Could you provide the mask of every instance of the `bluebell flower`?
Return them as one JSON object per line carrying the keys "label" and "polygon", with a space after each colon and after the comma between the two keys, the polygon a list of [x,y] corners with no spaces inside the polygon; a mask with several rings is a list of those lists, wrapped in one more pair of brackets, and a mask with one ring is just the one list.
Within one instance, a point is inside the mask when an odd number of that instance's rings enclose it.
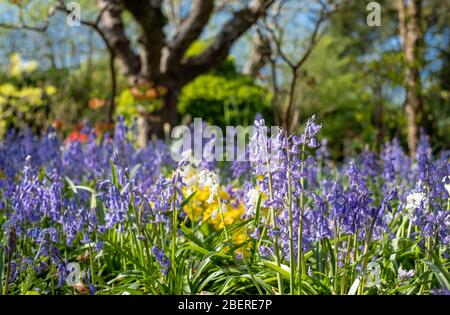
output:
{"label": "bluebell flower", "polygon": [[165,254],[163,250],[158,248],[159,247],[155,245],[154,247],[153,245],[152,252],[153,254],[160,265],[161,266],[161,270],[160,270],[163,275],[167,275],[168,272],[170,268],[170,261],[168,257]]}

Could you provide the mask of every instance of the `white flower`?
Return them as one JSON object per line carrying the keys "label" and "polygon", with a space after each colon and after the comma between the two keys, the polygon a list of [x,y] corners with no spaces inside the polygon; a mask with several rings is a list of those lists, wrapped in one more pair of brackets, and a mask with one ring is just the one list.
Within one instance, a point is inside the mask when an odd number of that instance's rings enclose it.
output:
{"label": "white flower", "polygon": [[197,173],[195,169],[192,165],[188,164],[183,167],[180,168],[180,175],[184,184],[189,188],[193,187],[194,186],[198,183],[199,179]]}
{"label": "white flower", "polygon": [[416,192],[409,194],[406,198],[406,208],[411,209],[420,208],[423,201],[424,205],[426,201],[426,197],[424,193],[420,192]]}
{"label": "white flower", "polygon": [[219,185],[216,174],[213,172],[205,169],[200,172],[199,177],[199,184],[203,186],[204,187],[208,187],[210,192],[210,195],[207,201],[209,203],[215,202],[214,201],[214,197],[219,195]]}
{"label": "white flower", "polygon": [[254,188],[253,188],[249,190],[246,195],[247,195],[249,205],[256,206],[257,202],[259,198],[260,193]]}
{"label": "white flower", "polygon": [[374,286],[378,288],[381,286],[381,269],[379,264],[374,262],[370,262],[367,266],[368,275],[367,276],[367,286]]}
{"label": "white flower", "polygon": [[[255,214],[255,212],[260,194],[260,193],[257,189],[253,188],[251,188],[247,193],[246,195],[247,199],[247,207],[250,213]],[[261,201],[261,206],[263,203],[263,201]]]}
{"label": "white flower", "polygon": [[450,196],[450,180],[448,184],[445,184],[445,182],[449,180],[449,176],[445,176],[447,177],[444,177],[442,181],[444,184],[445,188],[447,191]]}

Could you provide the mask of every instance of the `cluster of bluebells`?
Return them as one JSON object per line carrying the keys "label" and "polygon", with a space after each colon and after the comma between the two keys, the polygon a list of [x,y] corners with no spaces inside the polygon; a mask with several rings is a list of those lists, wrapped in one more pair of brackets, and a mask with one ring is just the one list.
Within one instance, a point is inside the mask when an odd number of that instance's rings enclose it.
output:
{"label": "cluster of bluebells", "polygon": [[[258,117],[254,123],[255,131],[245,152],[250,161],[221,163],[200,161],[200,168],[210,170],[219,175],[234,203],[242,202],[245,206],[244,218],[253,218],[259,199],[263,208],[273,210],[276,215],[267,230],[267,236],[279,243],[282,259],[289,259],[291,249],[297,255],[300,243],[303,251],[313,248],[316,243],[326,239],[332,240],[342,235],[351,235],[362,243],[381,239],[385,235],[392,237],[392,223],[401,220],[398,216],[409,217],[416,229],[410,229],[408,237],[432,240],[434,246],[450,244],[450,212],[448,207],[450,180],[450,152],[442,152],[439,157],[433,158],[426,134],[421,135],[416,157],[412,159],[406,155],[396,139],[386,143],[380,156],[366,148],[361,154],[338,166],[334,166],[330,163],[326,140],[318,141],[317,136],[322,127],[313,115],[307,122],[303,131],[297,135],[288,135],[280,129],[270,136],[263,118]],[[132,221],[131,227],[141,241],[147,239],[136,225],[163,224],[168,230],[172,228],[171,211],[183,202],[182,181],[176,169],[181,166],[172,160],[169,146],[162,141],[153,142],[144,148],[137,148],[133,143],[136,131],[134,127],[128,128],[123,119],[119,117],[113,136],[106,134],[100,139],[93,130],[86,127],[81,131],[88,135],[86,141],[62,142],[52,129],[40,137],[33,136],[29,130],[22,132],[10,131],[0,143],[0,215],[6,219],[2,231],[14,231],[9,237],[4,237],[6,252],[11,252],[12,270],[10,280],[15,281],[22,271],[32,268],[37,274],[47,271],[50,265],[56,266],[62,286],[66,273],[66,260],[62,258],[61,248],[74,248],[84,244],[95,243],[94,250],[101,251],[104,247],[102,238],[107,232],[127,233],[126,225]],[[160,266],[162,275],[168,275],[171,262],[162,248],[153,245],[151,253]],[[32,243],[34,249],[15,250],[17,241],[26,239]],[[271,245],[263,244],[260,249],[262,257],[271,257],[275,251]],[[259,226],[248,235],[257,239],[262,235]],[[413,273],[400,270],[398,277],[404,279],[412,277]],[[87,281],[91,292],[95,291],[89,271]],[[90,186],[90,191],[81,187]]]}
{"label": "cluster of bluebells", "polygon": [[[409,238],[423,240],[427,237],[433,240],[433,246],[443,245],[446,249],[450,243],[450,212],[448,208],[450,174],[449,152],[443,152],[439,158],[433,160],[427,137],[422,133],[417,151],[417,159],[411,159],[405,154],[397,139],[387,142],[380,156],[366,148],[362,153],[340,166],[331,169],[325,140],[321,147],[315,137],[322,126],[316,123],[314,115],[306,124],[304,131],[299,135],[287,136],[283,131],[269,137],[263,118],[255,121],[256,132],[252,139],[250,149],[257,158],[252,160],[251,170],[256,179],[256,194],[254,185],[243,186],[248,192],[246,217],[253,215],[258,193],[267,196],[264,207],[272,207],[276,213],[276,222],[272,224],[268,234],[273,240],[281,245],[281,253],[285,260],[289,258],[292,245],[291,240],[289,211],[292,211],[292,221],[295,256],[298,252],[299,231],[302,231],[302,250],[310,250],[318,242],[326,238],[332,240],[342,235],[355,235],[361,244],[380,239],[385,235],[394,237],[391,225],[401,216],[405,217],[411,213],[411,221],[421,233],[410,232]],[[410,209],[407,200],[417,192],[424,196],[422,202]],[[314,158],[313,153],[315,148],[317,151]]]}
{"label": "cluster of bluebells", "polygon": [[[82,132],[88,134],[87,141],[61,141],[53,130],[40,137],[34,136],[28,129],[21,133],[11,130],[0,144],[0,215],[5,217],[4,231],[14,228],[14,238],[30,241],[35,251],[28,248],[22,252],[18,250],[13,252],[11,280],[16,280],[20,266],[31,266],[38,273],[48,270],[50,265],[57,266],[62,285],[65,269],[60,248],[75,248],[80,245],[95,242],[94,250],[99,251],[103,249],[102,235],[110,230],[124,231],[124,223],[128,218],[130,207],[130,191],[134,190],[136,207],[143,211],[139,218],[145,223],[167,220],[168,201],[173,193],[173,187],[162,171],[171,169],[177,165],[171,160],[170,151],[167,145],[160,141],[139,150],[133,143],[133,129],[127,127],[123,119],[119,118],[113,137],[106,134],[101,139],[96,136],[95,131],[85,127]],[[92,204],[93,200],[103,205],[103,212],[101,216],[98,207]],[[95,194],[83,188],[80,186],[91,186]],[[113,174],[111,164],[115,166],[116,173]],[[133,173],[132,169],[138,167],[138,171]]]}

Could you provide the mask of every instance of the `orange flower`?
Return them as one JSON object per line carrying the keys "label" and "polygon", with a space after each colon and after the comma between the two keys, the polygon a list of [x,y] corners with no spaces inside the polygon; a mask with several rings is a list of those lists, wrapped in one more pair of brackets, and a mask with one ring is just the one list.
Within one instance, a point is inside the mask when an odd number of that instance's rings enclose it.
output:
{"label": "orange flower", "polygon": [[134,99],[138,101],[143,100],[145,97],[141,91],[136,87],[132,87],[130,90],[131,93]]}
{"label": "orange flower", "polygon": [[159,98],[164,95],[167,91],[167,88],[164,86],[154,86],[153,82],[149,81],[147,81],[137,86],[130,87],[130,91],[134,99],[138,101],[143,100],[154,100]]}
{"label": "orange flower", "polygon": [[158,93],[157,89],[153,88],[152,88],[148,90],[147,91],[145,95],[149,100],[158,98]]}
{"label": "orange flower", "polygon": [[96,98],[92,98],[88,100],[88,105],[91,109],[95,109],[103,107],[105,105],[105,101],[104,99]]}
{"label": "orange flower", "polygon": [[63,125],[63,121],[60,119],[55,119],[53,123],[52,124],[53,128],[54,128],[58,130],[60,130],[61,129]]}

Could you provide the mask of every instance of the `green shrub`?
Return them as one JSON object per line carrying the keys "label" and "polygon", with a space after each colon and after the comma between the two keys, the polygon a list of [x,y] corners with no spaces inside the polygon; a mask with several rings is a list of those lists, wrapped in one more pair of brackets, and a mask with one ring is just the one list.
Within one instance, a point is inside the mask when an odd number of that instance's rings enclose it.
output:
{"label": "green shrub", "polygon": [[200,117],[212,124],[220,126],[233,125],[246,125],[251,124],[256,113],[261,113],[266,117],[271,117],[270,97],[266,91],[261,87],[255,84],[251,78],[237,74],[225,76],[213,72],[199,77],[185,87],[182,91],[179,104],[179,110],[182,115],[189,114],[193,117]]}

